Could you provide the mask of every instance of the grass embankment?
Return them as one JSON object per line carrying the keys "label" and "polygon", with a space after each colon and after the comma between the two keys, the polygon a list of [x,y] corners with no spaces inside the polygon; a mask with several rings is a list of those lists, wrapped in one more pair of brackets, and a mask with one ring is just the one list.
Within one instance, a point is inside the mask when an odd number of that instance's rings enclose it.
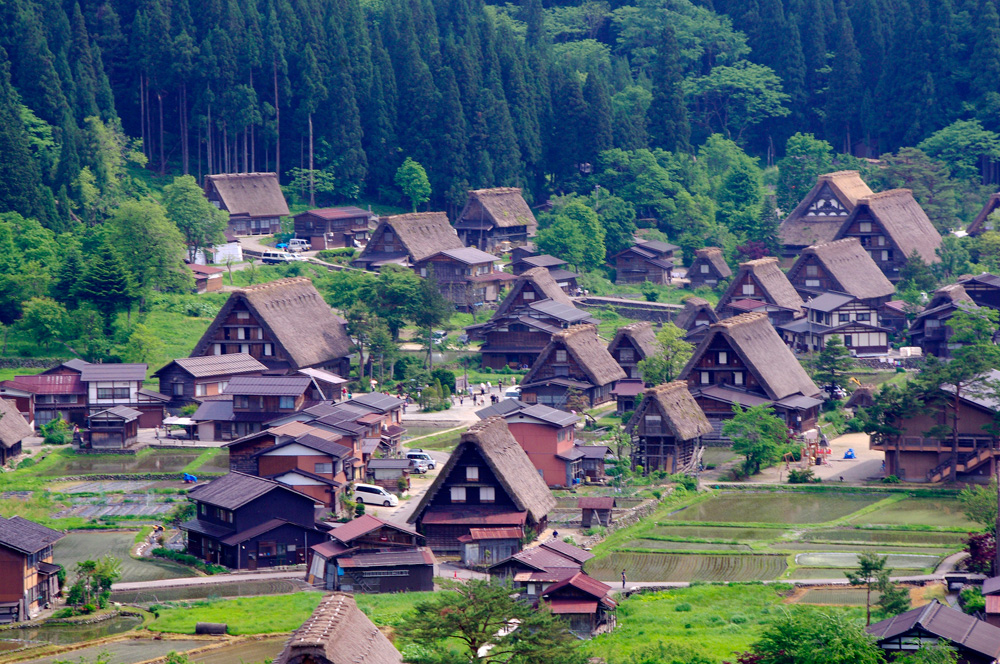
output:
{"label": "grass embankment", "polygon": [[252,597],[214,601],[196,602],[189,605],[158,609],[158,617],[148,626],[151,631],[193,635],[197,622],[228,623],[228,634],[235,635],[277,633],[290,632],[300,627],[315,609],[323,595],[319,592],[302,592],[287,595]]}

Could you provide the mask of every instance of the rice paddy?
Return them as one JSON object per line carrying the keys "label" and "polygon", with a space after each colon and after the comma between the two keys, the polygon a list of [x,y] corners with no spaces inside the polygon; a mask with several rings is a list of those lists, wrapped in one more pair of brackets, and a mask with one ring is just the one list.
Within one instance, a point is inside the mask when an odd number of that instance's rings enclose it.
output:
{"label": "rice paddy", "polygon": [[106,474],[160,473],[179,473],[189,464],[195,461],[203,452],[193,452],[170,450],[156,450],[136,455],[81,455],[65,456],[38,474],[44,477],[57,477],[81,475]]}
{"label": "rice paddy", "polygon": [[212,598],[227,598],[253,596],[285,594],[297,592],[301,587],[293,581],[280,579],[270,580],[250,580],[234,583],[201,584],[189,586],[112,592],[111,601],[134,605],[150,605],[181,601],[202,600]]}
{"label": "rice paddy", "polygon": [[682,551],[686,550],[697,551],[733,551],[748,552],[752,551],[751,546],[744,544],[728,544],[662,540],[646,539],[631,540],[621,548],[628,550],[653,550]]}
{"label": "rice paddy", "polygon": [[786,555],[725,555],[695,555],[616,552],[603,557],[589,560],[584,568],[588,573],[601,581],[610,582],[620,581],[621,571],[625,569],[628,580],[639,582],[670,581],[750,581],[776,579],[787,569]]}
{"label": "rice paddy", "polygon": [[961,547],[963,540],[968,536],[965,534],[940,532],[884,530],[844,529],[821,529],[809,531],[807,536],[810,541],[833,542],[855,542],[875,544],[918,544],[944,546],[955,548]]}
{"label": "rice paddy", "polygon": [[86,560],[95,560],[107,555],[111,555],[121,560],[122,568],[121,582],[148,581],[195,576],[193,569],[169,561],[157,559],[146,559],[138,560],[130,557],[130,551],[134,545],[135,531],[117,532],[71,532],[53,545],[54,563],[63,565],[72,576],[78,562]]}
{"label": "rice paddy", "polygon": [[785,492],[766,492],[756,493],[741,491],[730,493],[721,493],[712,499],[703,501],[669,515],[670,520],[701,522],[727,523],[819,524],[842,518],[881,500],[880,496],[860,494],[805,493]]}
{"label": "rice paddy", "polygon": [[[794,601],[799,604],[835,605],[850,606],[864,606],[866,602],[867,592],[864,588],[810,588]],[[881,595],[878,591],[872,591],[870,600],[873,604],[878,601]]]}
{"label": "rice paddy", "polygon": [[749,528],[717,526],[669,526],[661,524],[645,533],[648,535],[662,537],[675,537],[734,541],[757,540],[768,540],[782,537],[786,532],[782,529],[759,528],[747,527]]}
{"label": "rice paddy", "polygon": [[[796,554],[795,563],[807,567],[828,567],[849,568],[858,566],[859,554],[852,552],[808,552]],[[887,556],[887,566],[894,570],[917,570],[935,567],[940,560],[940,556],[912,554],[901,554],[891,553]]]}
{"label": "rice paddy", "polygon": [[962,512],[961,503],[957,500],[930,498],[908,498],[851,519],[851,523],[859,525],[892,525],[919,524],[936,527],[978,530],[980,526],[966,517]]}

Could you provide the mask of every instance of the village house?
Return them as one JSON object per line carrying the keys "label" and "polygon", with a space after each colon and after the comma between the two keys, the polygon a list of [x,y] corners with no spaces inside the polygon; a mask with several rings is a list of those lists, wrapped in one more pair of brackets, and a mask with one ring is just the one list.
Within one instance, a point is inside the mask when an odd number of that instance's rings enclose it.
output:
{"label": "village house", "polygon": [[628,378],[642,378],[638,363],[658,353],[659,347],[655,333],[650,322],[642,321],[622,326],[617,331],[615,336],[607,348],[613,358],[625,372]]}
{"label": "village house", "polygon": [[232,378],[236,376],[259,376],[267,370],[266,366],[248,354],[240,353],[213,355],[175,359],[153,374],[159,381],[159,392],[170,397],[166,405],[171,411],[178,411],[186,405],[198,403],[198,399],[222,395]]}
{"label": "village house", "polygon": [[538,223],[522,195],[522,189],[506,187],[469,191],[467,202],[455,224],[455,228],[464,245],[490,252],[505,250],[527,243],[529,236],[534,234]]}
{"label": "village house", "polygon": [[792,433],[799,434],[815,426],[822,401],[819,389],[809,377],[763,313],[750,313],[719,321],[711,326],[680,375],[712,425],[713,432],[704,436],[706,440],[722,440],[721,425],[732,416],[733,405],[746,407],[766,404],[772,407],[775,415],[782,419]]}
{"label": "village house", "polygon": [[614,630],[616,626],[615,610],[618,604],[610,597],[611,587],[581,571],[566,579],[549,585],[542,593],[541,598],[552,613],[568,621],[570,631],[585,638],[601,633]]}
{"label": "village house", "polygon": [[832,337],[839,336],[843,345],[848,348],[851,356],[866,357],[886,355],[892,330],[879,325],[878,310],[853,296],[840,293],[828,292],[804,302],[806,316],[779,326],[779,331],[786,343],[798,352],[809,353],[821,351]]}
{"label": "village house", "polygon": [[597,323],[596,319],[586,312],[576,308],[571,300],[544,268],[532,268],[519,276],[489,321],[464,328],[472,340],[481,339],[485,341],[480,349],[483,366],[497,371],[506,366],[515,368],[530,367],[555,333],[572,325],[580,323]]}
{"label": "village house", "polygon": [[284,415],[301,410],[307,405],[306,394],[312,382],[311,377],[300,375],[243,375],[232,377],[219,399],[205,399],[191,418],[199,427],[199,433],[205,426],[205,433],[212,436],[205,440],[231,440],[261,431],[270,422]]}
{"label": "village house", "polygon": [[908,312],[912,311],[918,313],[922,307],[912,305],[903,300],[891,300],[883,305],[880,311],[879,321],[882,326],[893,331],[893,335],[900,335],[906,330],[909,320]]}
{"label": "village house", "polygon": [[1000,627],[1000,577],[994,576],[983,581],[981,592],[984,598],[986,606],[984,607],[985,621],[995,627]]}
{"label": "village house", "polygon": [[348,480],[345,469],[352,450],[335,439],[317,432],[310,432],[259,451],[254,455],[257,468],[255,475],[275,480],[311,497],[336,513],[340,513],[340,500]]}
{"label": "village house", "polygon": [[945,358],[950,357],[952,329],[947,323],[955,312],[961,310],[971,310],[977,307],[962,284],[949,284],[936,290],[928,304],[916,317],[912,322],[909,330],[910,344],[921,347],[923,354]]}
{"label": "village house", "polygon": [[700,342],[708,328],[713,323],[718,322],[719,316],[708,301],[695,295],[684,298],[684,307],[671,322],[686,333],[684,339],[689,343],[696,344]]}
{"label": "village house", "polygon": [[777,258],[768,257],[741,263],[738,272],[716,306],[716,311],[720,318],[727,318],[750,312],[766,312],[774,327],[802,316],[802,298],[779,267]]}
{"label": "village house", "polygon": [[188,497],[195,505],[195,517],[179,526],[187,535],[187,553],[205,561],[235,569],[248,569],[305,563],[308,548],[329,538],[315,525],[315,499],[275,481],[236,472],[231,473],[188,491]]}
{"label": "village house", "polygon": [[962,286],[969,297],[977,306],[1000,310],[1000,276],[989,273],[982,273],[978,275],[962,275],[957,282]]}
{"label": "village house", "polygon": [[860,177],[858,171],[840,171],[819,176],[816,183],[779,227],[779,240],[782,246],[782,257],[795,258],[807,247],[834,240],[844,221],[852,212],[860,199],[872,195],[872,191]]}
{"label": "village house", "polygon": [[375,593],[429,591],[434,589],[434,571],[435,559],[430,550],[423,546],[424,537],[408,528],[387,522],[371,515],[365,514],[335,528],[330,533],[330,541],[311,546],[306,582],[334,591]]}
{"label": "village house", "polygon": [[892,656],[912,653],[916,650],[937,645],[942,642],[956,653],[958,662],[962,664],[994,664],[1000,657],[1000,628],[940,603],[935,599],[928,604],[872,624],[866,628],[866,632],[876,639],[877,644],[891,660]]}
{"label": "village house", "polygon": [[[580,408],[590,408],[613,399],[611,392],[617,380],[627,378],[624,370],[617,364],[600,338],[595,325],[577,325],[567,329],[556,332],[522,380],[520,398],[527,403],[538,403],[566,410]],[[573,399],[575,394],[578,398],[576,403]]]}
{"label": "village house", "polygon": [[655,284],[666,285],[671,284],[671,277],[674,264],[674,252],[680,248],[669,243],[653,240],[640,240],[630,247],[618,253],[613,256],[616,273],[616,284],[628,284],[650,282]]}
{"label": "village house", "polygon": [[998,230],[997,226],[991,216],[1000,206],[1000,192],[990,195],[986,203],[966,230],[968,236],[978,236],[985,232]]}
{"label": "village house", "polygon": [[[956,461],[951,429],[955,421],[954,405],[955,401],[954,386],[941,385],[939,399],[925,400],[923,409],[892,423],[897,432],[872,435],[869,449],[885,452],[885,476],[893,475],[907,482],[939,482],[949,479],[959,482],[987,483],[996,472],[996,457],[1000,454],[993,426],[1000,404],[989,393],[989,386],[1000,380],[1000,371],[993,370],[982,376],[979,385],[964,385],[958,399],[958,448]],[[951,476],[954,463],[956,476]]]}
{"label": "village house", "polygon": [[370,231],[370,224],[373,218],[373,213],[357,207],[350,206],[309,210],[294,216],[294,231],[297,238],[308,239],[313,250],[321,250],[347,247],[352,248],[362,247],[367,243]]}
{"label": "village house", "polygon": [[191,272],[195,282],[195,293],[200,294],[208,292],[222,291],[224,269],[216,267],[194,264],[188,264],[188,267]]}
{"label": "village house", "polygon": [[499,417],[490,417],[471,426],[462,436],[458,445],[408,519],[426,538],[431,550],[442,555],[460,555],[462,548],[461,536],[470,534],[472,528],[489,528],[508,527],[520,529],[523,537],[528,532],[538,533],[545,529],[549,512],[556,506],[556,500],[524,451],[511,434],[504,420]]}
{"label": "village house", "polygon": [[634,411],[636,404],[640,399],[645,387],[645,383],[642,379],[636,378],[626,378],[617,382],[612,390],[612,395],[616,402],[616,415],[621,416],[628,412]]}
{"label": "village house", "polygon": [[709,436],[714,430],[701,408],[692,396],[685,381],[672,381],[646,390],[642,401],[630,420],[626,424],[626,431],[633,439],[632,467],[641,467],[644,475],[654,471],[664,471],[671,474],[693,470],[700,457],[698,451],[702,436]]}
{"label": "village house", "polygon": [[87,417],[87,427],[82,436],[81,451],[86,450],[93,452],[111,452],[116,450],[123,451],[132,450],[138,441],[138,429],[142,415],[141,411],[125,406],[116,406],[90,413]]}
{"label": "village house", "polygon": [[137,364],[106,364],[85,364],[80,369],[80,380],[87,388],[87,408],[89,416],[116,406],[122,406],[139,411],[138,428],[153,428],[161,425],[165,415],[166,404],[170,401],[170,397],[142,387],[148,368],[145,363]]}
{"label": "village house", "polygon": [[591,553],[568,543],[555,539],[551,539],[516,553],[508,558],[499,560],[488,567],[488,572],[492,577],[511,582],[516,589],[530,598],[537,599],[548,585],[565,579],[581,571],[584,563],[595,556]]}
{"label": "village house", "polygon": [[714,289],[723,281],[731,277],[733,272],[726,262],[721,249],[717,247],[705,247],[695,251],[695,257],[688,269],[686,275],[688,282],[688,288],[693,290],[704,286]]}
{"label": "village house", "polygon": [[356,267],[376,271],[383,265],[392,264],[411,267],[438,252],[450,249],[461,249],[465,246],[443,212],[424,212],[391,216],[382,218],[361,254],[351,263]]}
{"label": "village house", "polygon": [[8,518],[0,517],[0,625],[33,619],[45,608],[49,607],[59,593],[57,574],[61,568],[53,562],[53,544],[64,537],[63,533],[30,521],[19,516]]}
{"label": "village house", "polygon": [[19,411],[14,401],[7,399],[0,399],[0,468],[9,461],[21,454],[23,439],[34,435],[34,431]]}
{"label": "village house", "polygon": [[578,274],[567,269],[567,262],[547,254],[537,255],[532,253],[513,260],[511,267],[513,274],[518,276],[530,269],[540,267],[548,270],[549,274],[561,289],[570,296],[578,293]]}
{"label": "village house", "polygon": [[341,323],[308,278],[296,277],[250,286],[233,291],[215,319],[195,346],[190,357],[243,353],[250,355],[271,370],[289,372],[308,367],[324,369],[340,375],[349,375],[351,344]]}
{"label": "village house", "polygon": [[423,278],[433,277],[436,281],[441,294],[460,311],[468,311],[497,302],[500,292],[504,285],[516,279],[514,275],[502,271],[497,265],[498,259],[493,255],[472,247],[465,247],[457,249],[447,249],[433,254],[414,264],[414,269]]}
{"label": "village house", "polygon": [[402,657],[389,640],[358,607],[354,598],[346,593],[334,593],[323,598],[309,619],[291,635],[284,648],[273,664],[402,664]]}
{"label": "village house", "polygon": [[[259,476],[259,453],[306,436],[318,437],[332,443],[338,443],[346,447],[350,447],[346,439],[336,432],[299,421],[292,421],[277,425],[223,444],[222,447],[228,449],[229,463],[230,470]],[[352,466],[346,465],[343,472],[347,473]],[[354,477],[347,477],[348,481]]]}
{"label": "village house", "polygon": [[888,279],[895,284],[901,279],[901,271],[914,251],[927,265],[941,261],[936,252],[941,243],[941,237],[909,189],[894,189],[865,197],[860,199],[850,216],[844,220],[834,239],[856,237]]}
{"label": "village house", "polygon": [[[195,253],[192,263],[202,266],[212,264],[225,266],[227,262],[236,263],[242,262],[244,258],[242,247],[237,236],[228,228],[223,233],[224,241],[209,248],[198,249]],[[194,247],[189,246],[189,252],[194,250]]]}
{"label": "village house", "polygon": [[12,379],[0,382],[0,397],[13,401],[24,419],[35,428],[39,428],[56,419],[62,419],[71,425],[86,426],[87,406],[87,388],[81,380],[79,371],[69,371],[64,373],[42,374],[30,376],[16,376]]}
{"label": "village house", "polygon": [[787,274],[787,278],[805,300],[827,292],[846,294],[858,299],[864,304],[877,310],[885,304],[895,292],[895,288],[864,248],[855,236],[827,243],[806,247]]}
{"label": "village house", "polygon": [[207,199],[217,208],[229,212],[229,230],[236,235],[267,235],[280,232],[280,219],[290,214],[288,206],[280,187],[277,173],[231,173],[223,174],[205,175],[204,192]]}
{"label": "village house", "polygon": [[374,458],[370,457],[364,460],[367,475],[366,482],[380,486],[393,493],[402,494],[409,490],[410,484],[410,472],[413,468],[411,460],[404,458]]}

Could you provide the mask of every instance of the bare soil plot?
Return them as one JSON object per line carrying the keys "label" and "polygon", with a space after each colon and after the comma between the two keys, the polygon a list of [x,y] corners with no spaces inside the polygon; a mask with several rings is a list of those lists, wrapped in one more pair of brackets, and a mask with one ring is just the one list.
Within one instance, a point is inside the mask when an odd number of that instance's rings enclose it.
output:
{"label": "bare soil plot", "polygon": [[624,568],[629,581],[749,581],[774,579],[781,575],[787,567],[785,555],[745,555],[665,554],[616,552],[604,557],[588,561],[585,568],[589,574],[600,580],[613,583],[620,580]]}
{"label": "bare soil plot", "polygon": [[721,523],[764,523],[819,524],[841,518],[881,500],[880,496],[864,494],[847,494],[788,492],[759,492],[740,491],[724,493],[671,514],[668,519],[682,521],[701,521]]}

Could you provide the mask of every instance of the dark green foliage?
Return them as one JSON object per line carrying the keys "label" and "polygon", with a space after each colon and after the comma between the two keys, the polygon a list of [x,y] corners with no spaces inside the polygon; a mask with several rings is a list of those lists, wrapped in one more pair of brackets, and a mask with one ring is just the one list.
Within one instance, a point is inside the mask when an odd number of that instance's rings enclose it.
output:
{"label": "dark green foliage", "polygon": [[135,297],[135,286],[125,264],[109,242],[105,242],[102,248],[92,259],[76,289],[76,296],[92,305],[103,316],[105,336],[110,336],[113,330],[114,318],[118,312],[131,307]]}
{"label": "dark green foliage", "polygon": [[687,151],[690,147],[691,131],[684,99],[679,47],[674,30],[668,26],[663,31],[658,41],[656,55],[652,65],[652,75],[653,96],[648,113],[648,129],[653,145],[672,151]]}

